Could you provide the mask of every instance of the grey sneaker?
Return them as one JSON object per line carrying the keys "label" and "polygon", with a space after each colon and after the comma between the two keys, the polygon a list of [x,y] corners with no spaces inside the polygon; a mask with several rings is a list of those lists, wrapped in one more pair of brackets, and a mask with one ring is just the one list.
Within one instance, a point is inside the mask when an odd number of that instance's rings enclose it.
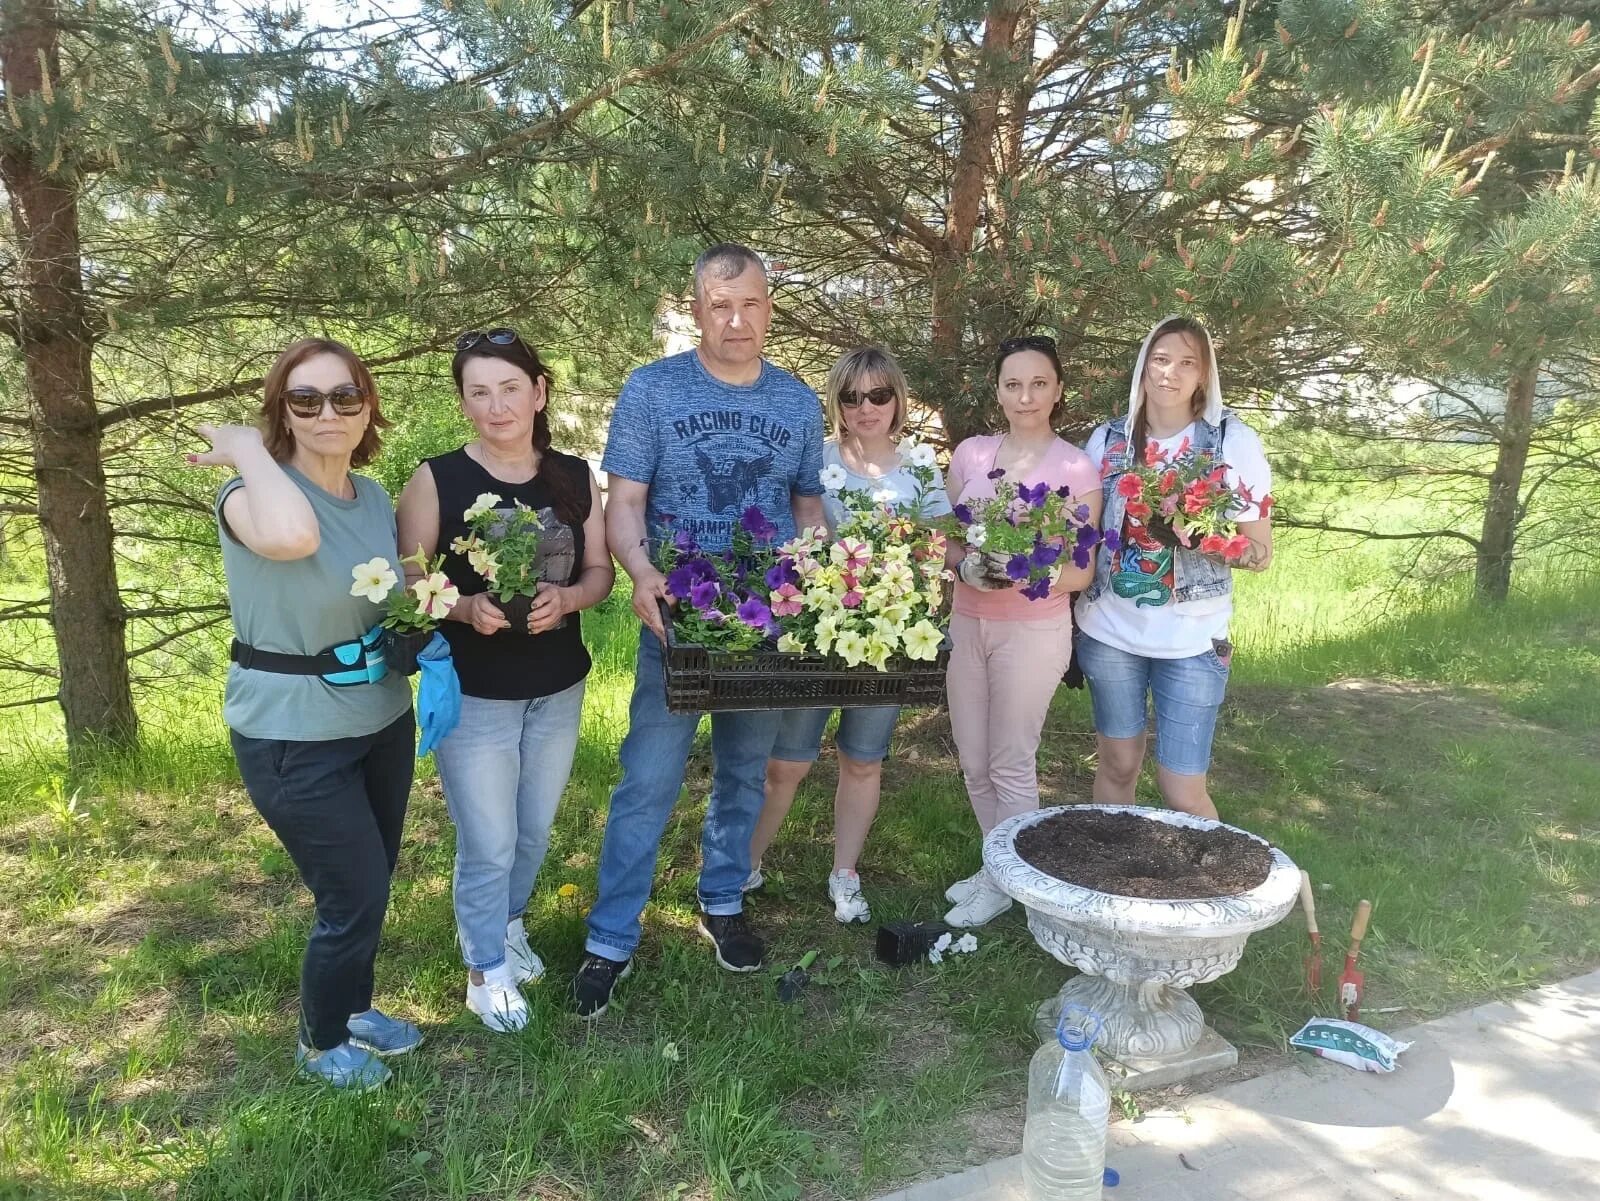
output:
{"label": "grey sneaker", "polygon": [[517,984],[527,983],[541,979],[545,972],[545,966],[539,956],[531,949],[522,919],[518,918],[508,923],[505,944],[506,960],[511,965]]}
{"label": "grey sneaker", "polygon": [[423,1043],[423,1034],[414,1024],[385,1015],[379,1009],[373,1008],[361,1014],[352,1015],[348,1022],[349,1041],[357,1047],[381,1056],[408,1054]]}
{"label": "grey sneaker", "polygon": [[764,884],[764,876],[758,863],[753,868],[741,886],[741,892],[747,893],[761,889]]}
{"label": "grey sneaker", "polygon": [[986,869],[981,867],[978,871],[972,875],[954,883],[946,889],[944,894],[946,899],[953,904],[958,904],[966,899],[986,877]]}
{"label": "grey sneaker", "polygon": [[391,1077],[391,1073],[375,1055],[347,1040],[326,1051],[316,1051],[301,1044],[298,1048],[295,1061],[300,1074],[309,1078],[319,1080],[335,1088],[364,1092],[383,1086]]}

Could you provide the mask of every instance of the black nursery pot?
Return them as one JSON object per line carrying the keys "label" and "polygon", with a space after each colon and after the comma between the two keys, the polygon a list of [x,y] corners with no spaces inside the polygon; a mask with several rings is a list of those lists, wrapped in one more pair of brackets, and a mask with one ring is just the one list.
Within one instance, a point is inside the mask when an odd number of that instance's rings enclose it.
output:
{"label": "black nursery pot", "polygon": [[419,669],[418,656],[432,639],[434,631],[402,631],[391,629],[385,631],[384,656],[388,669],[407,676],[416,674]]}
{"label": "black nursery pot", "polygon": [[503,601],[491,595],[491,602],[502,611],[510,624],[510,632],[527,636],[528,632],[527,624],[534,598],[523,594],[515,594],[507,600]]}

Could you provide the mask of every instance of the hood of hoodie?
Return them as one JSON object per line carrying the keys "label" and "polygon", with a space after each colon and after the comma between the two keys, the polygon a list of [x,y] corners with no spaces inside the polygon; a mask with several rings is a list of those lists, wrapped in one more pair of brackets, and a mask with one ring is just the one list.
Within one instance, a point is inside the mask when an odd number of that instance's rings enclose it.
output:
{"label": "hood of hoodie", "polygon": [[[1143,378],[1147,356],[1158,329],[1181,315],[1171,314],[1164,317],[1153,326],[1141,345],[1134,369],[1127,414],[1127,430],[1132,431],[1143,400]],[[1206,405],[1201,415],[1206,422],[1214,426],[1220,423],[1222,415],[1222,397],[1216,356],[1209,329],[1203,326],[1209,363],[1206,385]]]}

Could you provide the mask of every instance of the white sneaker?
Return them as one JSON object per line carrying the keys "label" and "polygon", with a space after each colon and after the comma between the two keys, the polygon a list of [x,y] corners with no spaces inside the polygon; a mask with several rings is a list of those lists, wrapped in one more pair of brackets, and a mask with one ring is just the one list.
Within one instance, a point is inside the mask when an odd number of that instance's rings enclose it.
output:
{"label": "white sneaker", "polygon": [[752,869],[747,878],[741,886],[741,893],[747,893],[761,889],[764,884],[764,877],[760,865],[756,864]]}
{"label": "white sneaker", "polygon": [[982,926],[1008,910],[1013,904],[1011,897],[997,888],[984,877],[968,895],[945,915],[944,922],[955,927],[966,928]]}
{"label": "white sneaker", "polygon": [[468,1009],[480,1016],[487,1027],[498,1032],[514,1032],[522,1029],[529,1022],[529,1010],[526,1000],[517,985],[513,970],[508,962],[483,973],[484,984],[472,984],[469,972],[465,1003]]}
{"label": "white sneaker", "polygon": [[859,875],[853,870],[841,869],[831,873],[828,879],[828,893],[835,905],[835,917],[841,923],[847,924],[857,921],[870,922],[870,909],[861,892]]}
{"label": "white sneaker", "polygon": [[545,974],[545,967],[541,959],[530,947],[522,919],[518,918],[508,923],[505,942],[506,961],[511,966],[515,981],[520,984],[538,980]]}
{"label": "white sneaker", "polygon": [[947,888],[944,894],[945,898],[953,904],[958,904],[970,896],[980,882],[986,880],[986,869],[981,867],[978,871],[972,875],[954,883]]}

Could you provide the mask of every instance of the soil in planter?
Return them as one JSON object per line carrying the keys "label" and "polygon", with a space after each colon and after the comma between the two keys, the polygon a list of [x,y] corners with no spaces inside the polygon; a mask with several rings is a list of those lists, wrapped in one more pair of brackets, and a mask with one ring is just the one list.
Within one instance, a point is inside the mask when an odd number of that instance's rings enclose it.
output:
{"label": "soil in planter", "polygon": [[1076,810],[1047,818],[1021,831],[1014,840],[1017,853],[1032,866],[1063,881],[1112,894],[1149,899],[1199,899],[1244,893],[1262,884],[1270,873],[1271,853],[1267,846],[1241,833],[1221,828],[1197,830],[1130,815]]}

